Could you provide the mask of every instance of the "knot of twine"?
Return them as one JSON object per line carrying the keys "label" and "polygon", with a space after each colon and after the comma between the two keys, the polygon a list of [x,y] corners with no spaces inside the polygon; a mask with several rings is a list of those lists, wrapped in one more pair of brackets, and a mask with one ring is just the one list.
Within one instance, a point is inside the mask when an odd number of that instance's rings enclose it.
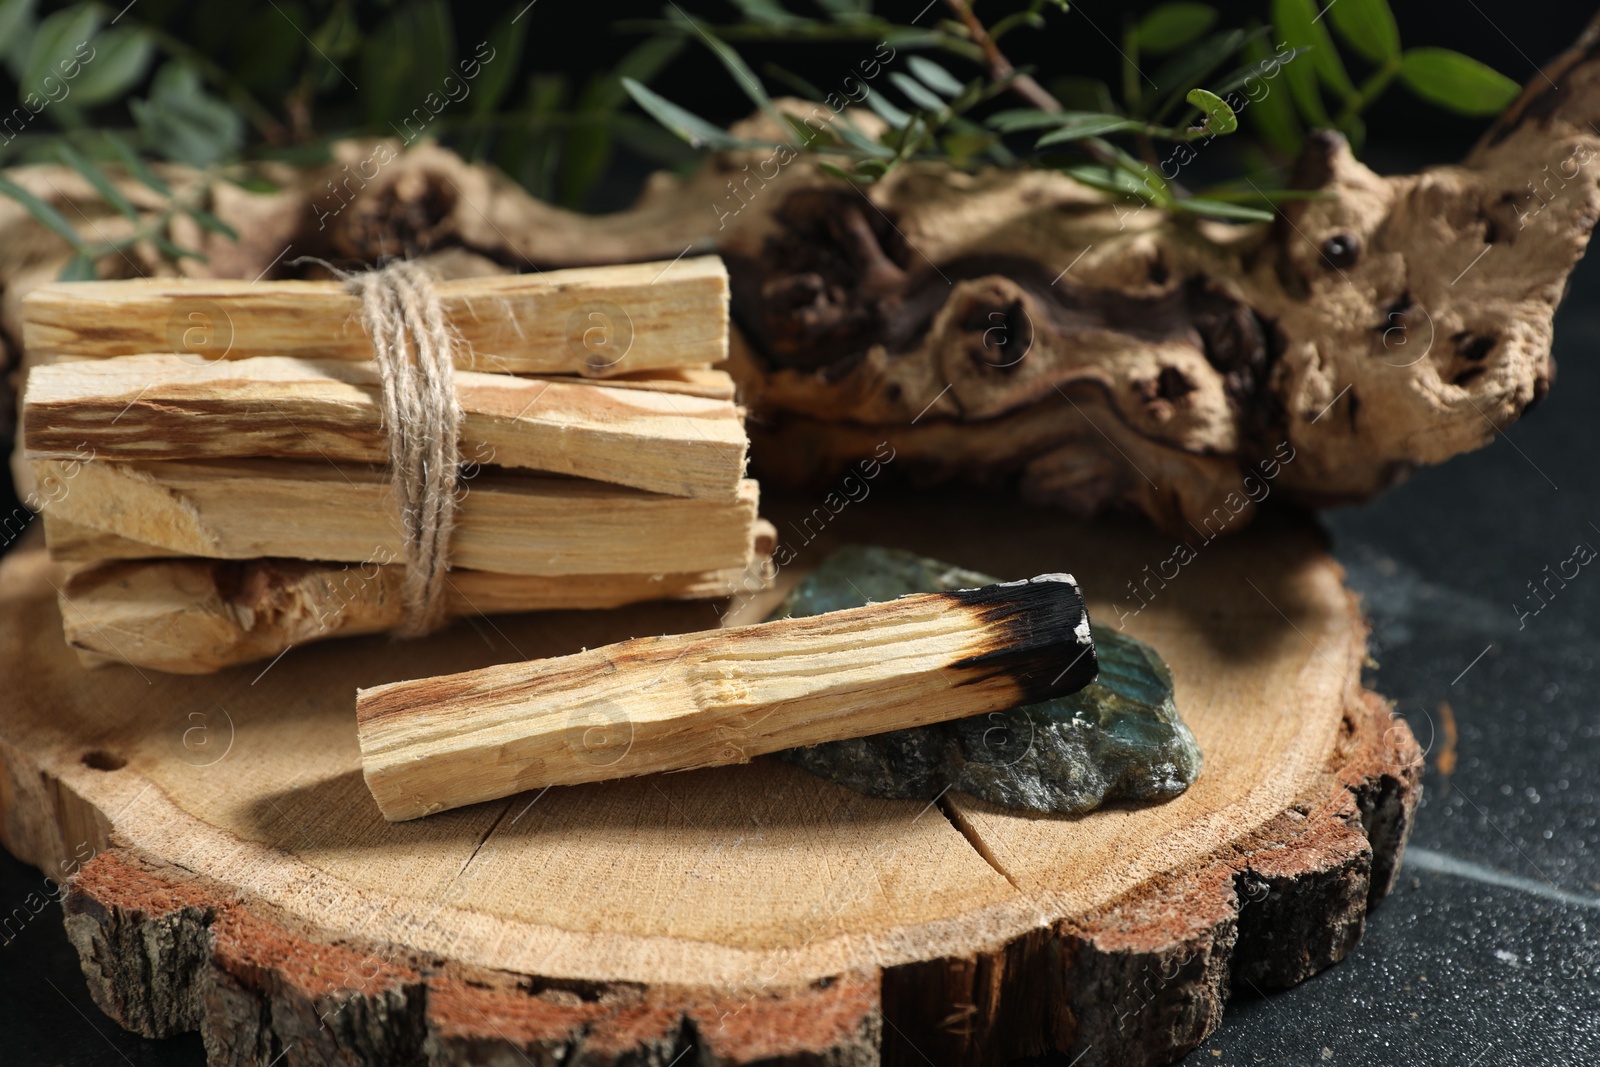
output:
{"label": "knot of twine", "polygon": [[431,276],[418,264],[396,260],[378,270],[351,275],[345,281],[347,289],[361,300],[361,322],[372,343],[380,380],[382,421],[387,434],[391,476],[403,538],[405,620],[395,631],[399,636],[418,636],[433,631],[445,621],[445,588],[450,537],[455,523],[460,411],[454,384],[454,335],[446,320]]}

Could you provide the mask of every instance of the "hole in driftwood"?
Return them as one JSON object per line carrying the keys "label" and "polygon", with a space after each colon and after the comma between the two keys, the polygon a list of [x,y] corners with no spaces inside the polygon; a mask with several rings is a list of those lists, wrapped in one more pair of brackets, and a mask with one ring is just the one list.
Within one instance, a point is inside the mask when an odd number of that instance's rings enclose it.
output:
{"label": "hole in driftwood", "polygon": [[126,759],[118,755],[102,750],[96,749],[86,752],[81,758],[82,764],[92,769],[103,771],[114,771],[122,769],[126,766]]}
{"label": "hole in driftwood", "polygon": [[1362,244],[1359,237],[1352,234],[1336,234],[1325,241],[1321,247],[1321,254],[1327,266],[1331,269],[1342,269],[1354,265],[1360,256]]}
{"label": "hole in driftwood", "polygon": [[1156,395],[1165,400],[1174,401],[1182,398],[1197,388],[1179,368],[1167,365],[1157,377]]}
{"label": "hole in driftwood", "polygon": [[1474,336],[1464,331],[1454,336],[1457,342],[1459,355],[1465,359],[1473,361],[1482,361],[1495,347],[1497,340],[1494,336]]}

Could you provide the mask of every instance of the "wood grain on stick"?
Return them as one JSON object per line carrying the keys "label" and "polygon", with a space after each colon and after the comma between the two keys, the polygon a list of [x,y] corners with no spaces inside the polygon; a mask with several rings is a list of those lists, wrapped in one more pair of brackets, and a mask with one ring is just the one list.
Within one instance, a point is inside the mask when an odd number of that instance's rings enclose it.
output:
{"label": "wood grain on stick", "polygon": [[[737,392],[733,378],[727,371],[706,366],[661,368],[604,378],[604,384],[612,388],[639,389],[724,400],[734,400]],[[565,376],[559,376],[557,380],[570,380]]]}
{"label": "wood grain on stick", "polygon": [[1071,575],[1047,574],[1033,579],[950,593],[917,595],[823,615],[692,634],[635,639],[576,654],[358,690],[357,717],[364,776],[386,819],[397,822],[530,789],[737,763],[771,751],[980,714],[1075,691],[1093,680],[1097,669],[1084,601]]}
{"label": "wood grain on stick", "polygon": [[[86,449],[102,460],[141,460],[273,457],[383,463],[388,459],[377,370],[373,363],[274,357],[203,363],[177,355],[138,355],[36,367],[29,376],[23,409],[23,441],[30,457],[82,457]],[[454,378],[462,414],[460,451],[464,461],[565,474],[681,496],[734,496],[743,475],[747,442],[739,410],[731,402],[643,389],[617,389],[579,380],[528,379],[462,370]]]}
{"label": "wood grain on stick", "polygon": [[[183,556],[239,560],[272,556],[347,562],[400,559],[402,546],[387,471],[375,466],[282,460],[223,460],[119,462],[32,460],[36,480],[63,488],[44,510],[47,542],[56,558],[69,562]],[[742,480],[736,494],[725,499],[673,497],[587,481],[485,470],[466,486],[451,544],[451,564],[462,568],[523,575],[674,573],[742,567],[748,562],[758,500],[757,483]]]}
{"label": "wood grain on stick", "polygon": [[[705,256],[677,261],[442,281],[436,284],[446,316],[461,340],[456,363],[462,369],[498,372],[569,373],[601,378],[653,368],[695,366],[727,359],[728,287],[726,271],[719,257]],[[254,284],[240,281],[187,279],[141,279],[122,281],[57,283],[41,286],[24,297],[24,346],[45,362],[61,356],[103,357],[157,352],[189,355],[201,359],[238,359],[265,355],[354,360],[371,359],[373,348],[359,321],[359,302],[339,281],[286,281]]]}
{"label": "wood grain on stick", "polygon": [[[147,669],[186,674],[209,673],[231,665],[273,657],[290,647],[329,638],[385,632],[402,623],[401,570],[397,564],[335,563],[282,559],[231,561],[182,559],[106,562],[76,572],[59,588],[64,636],[86,665],[123,661]],[[608,608],[650,600],[710,599],[759,590],[764,583],[755,570],[741,567],[699,572],[544,576],[498,574],[472,570],[452,570],[446,586],[446,612],[452,616],[492,615],[525,611]],[[752,557],[761,560],[771,553],[777,535],[770,523],[757,522]]]}

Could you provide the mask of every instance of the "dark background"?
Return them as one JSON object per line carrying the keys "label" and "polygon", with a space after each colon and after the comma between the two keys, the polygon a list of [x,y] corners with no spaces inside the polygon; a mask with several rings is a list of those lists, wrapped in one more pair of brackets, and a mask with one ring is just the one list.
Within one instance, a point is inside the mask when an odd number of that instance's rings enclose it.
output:
{"label": "dark background", "polygon": [[[1581,264],[1556,326],[1557,381],[1541,410],[1484,450],[1425,471],[1370,505],[1327,513],[1325,524],[1376,626],[1368,684],[1395,701],[1429,752],[1424,801],[1395,893],[1372,914],[1365,937],[1348,960],[1290,991],[1263,997],[1245,988],[1231,1003],[1221,1029],[1185,1063],[1499,1066],[1600,1064],[1600,678],[1600,571],[1587,568],[1522,627],[1512,604],[1530,605],[1526,587],[1584,543],[1600,546],[1600,437],[1591,405],[1600,394],[1600,263]],[[155,1043],[126,1034],[93,1007],[53,907],[0,949],[0,1063],[26,1065],[197,1065],[204,1061],[196,1035]],[[1395,4],[1403,43],[1454,47],[1521,81],[1572,40],[1597,6],[1498,0],[1400,1]],[[564,70],[576,78],[611,64],[632,40],[608,29],[616,18],[655,16],[659,5],[537,0],[524,65],[530,71]],[[1391,172],[1456,158],[1472,143],[1483,123],[1453,117],[1394,89],[1368,113],[1368,163]],[[1125,7],[1100,0],[1051,19],[1051,31],[1007,43],[1015,61],[1114,78],[1117,57],[1097,30],[1118,37]],[[663,95],[725,123],[748,112],[732,83],[703,51],[688,50],[655,83]],[[859,45],[752,50],[826,85],[855,61]],[[639,161],[623,155],[589,206],[604,209],[625,203],[643,178]],[[40,886],[39,873],[0,853],[0,905],[21,900]],[[496,5],[458,11],[457,40],[469,49],[504,8]],[[1217,4],[1236,21],[1265,12],[1264,1]],[[684,8],[715,20],[731,16],[731,8],[698,0]],[[879,5],[909,21],[922,5]]]}

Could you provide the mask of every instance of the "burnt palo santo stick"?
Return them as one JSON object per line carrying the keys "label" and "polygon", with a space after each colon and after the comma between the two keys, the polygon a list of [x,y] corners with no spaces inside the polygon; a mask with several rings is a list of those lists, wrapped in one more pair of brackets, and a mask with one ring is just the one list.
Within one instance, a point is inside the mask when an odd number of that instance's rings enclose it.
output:
{"label": "burnt palo santo stick", "polygon": [[580,653],[358,690],[357,721],[364,777],[386,819],[396,822],[536,788],[743,762],[765,753],[991,712],[1074,692],[1093,680],[1098,669],[1083,598],[1071,575],[1053,574],[971,590],[917,595],[827,614],[691,634],[635,639]]}

